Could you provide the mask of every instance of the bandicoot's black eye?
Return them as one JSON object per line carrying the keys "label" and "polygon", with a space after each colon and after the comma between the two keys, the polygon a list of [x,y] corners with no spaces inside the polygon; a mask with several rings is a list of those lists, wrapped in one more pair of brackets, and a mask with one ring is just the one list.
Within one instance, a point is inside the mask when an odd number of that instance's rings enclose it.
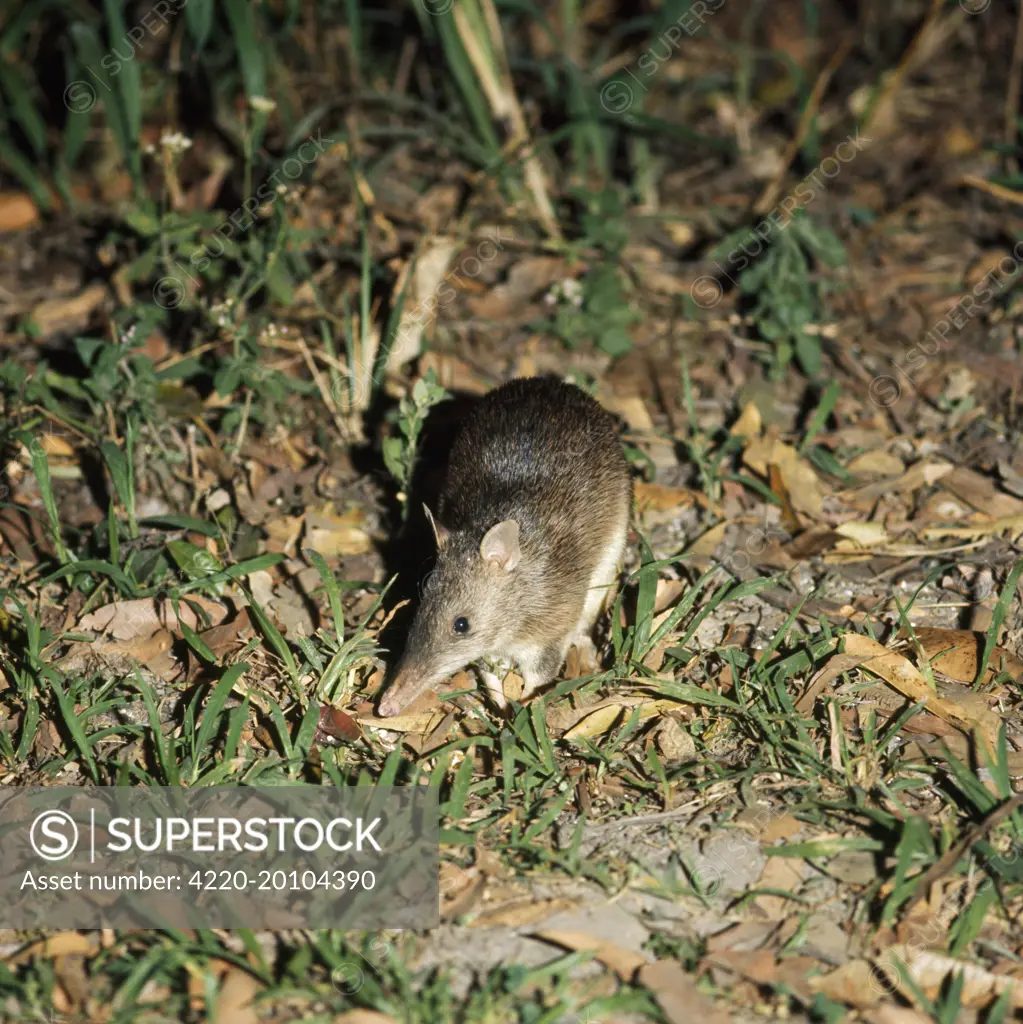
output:
{"label": "bandicoot's black eye", "polygon": [[463,634],[469,633],[470,625],[469,620],[463,616],[458,616],[453,623],[453,628],[456,633]]}

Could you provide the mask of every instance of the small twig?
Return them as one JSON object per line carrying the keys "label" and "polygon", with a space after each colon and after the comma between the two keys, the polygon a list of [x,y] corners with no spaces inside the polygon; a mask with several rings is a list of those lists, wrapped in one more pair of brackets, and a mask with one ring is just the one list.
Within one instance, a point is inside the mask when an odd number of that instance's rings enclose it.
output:
{"label": "small twig", "polygon": [[[1019,4],[1016,35],[1009,74],[1004,111],[1006,145],[1011,149],[1016,143],[1021,81],[1023,77],[1023,3]],[[1006,162],[1009,171],[1014,174],[1018,172],[1019,164],[1015,156],[1009,155]]]}
{"label": "small twig", "polygon": [[854,42],[853,37],[847,36],[817,77],[810,95],[800,117],[795,135],[790,141],[782,158],[781,165],[772,179],[762,193],[754,208],[754,212],[761,216],[767,213],[777,203],[782,190],[785,176],[804,142],[813,119],[817,114],[825,91],[831,79],[851,51]]}
{"label": "small twig", "polygon": [[242,447],[244,443],[250,411],[252,397],[252,393],[251,389],[246,389],[246,394],[235,443],[235,452],[233,458],[236,462],[240,460]]}
{"label": "small twig", "polygon": [[997,198],[1018,205],[1023,205],[1023,192],[1013,190],[1003,186],[993,183],[978,175],[968,174],[959,179],[959,184],[970,186],[987,192]]}
{"label": "small twig", "polygon": [[909,45],[895,70],[891,74],[880,95],[871,108],[863,127],[864,134],[869,135],[878,114],[893,97],[898,90],[905,75],[915,61],[916,56],[933,25],[939,20],[944,0],[932,0],[931,8],[925,20]]}
{"label": "small twig", "polygon": [[299,345],[305,362],[313,379],[343,441],[348,444],[352,439],[351,432],[343,421],[338,411],[337,404],[322,375],[316,365],[308,345],[303,338],[299,338]]}
{"label": "small twig", "polygon": [[1023,806],[1023,794],[1017,794],[991,812],[977,825],[972,828],[926,871],[921,876],[912,896],[904,905],[902,909],[904,915],[923,898],[929,888],[940,878],[949,872],[961,856],[971,848],[977,841]]}

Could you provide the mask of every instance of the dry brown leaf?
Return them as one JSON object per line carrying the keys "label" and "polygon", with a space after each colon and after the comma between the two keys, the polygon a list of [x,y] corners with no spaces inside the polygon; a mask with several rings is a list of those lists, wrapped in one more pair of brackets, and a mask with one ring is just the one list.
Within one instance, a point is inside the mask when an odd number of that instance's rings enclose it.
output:
{"label": "dry brown leaf", "polygon": [[657,582],[653,609],[654,613],[659,613],[675,603],[687,586],[684,581],[665,578],[660,578]]}
{"label": "dry brown leaf", "polygon": [[469,923],[469,927],[522,927],[539,922],[562,910],[575,909],[575,904],[568,899],[558,898],[538,900],[531,896],[526,896],[492,909],[485,910]]}
{"label": "dry brown leaf", "polygon": [[679,707],[676,701],[664,700],[644,701],[633,699],[612,700],[594,710],[588,709],[585,716],[563,734],[563,739],[576,741],[584,739],[591,739],[608,731],[620,719],[629,718],[637,709],[640,721]]}
{"label": "dry brown leaf", "polygon": [[696,759],[697,755],[695,741],[691,734],[686,730],[674,715],[667,715],[656,728],[655,739],[662,758],[671,765],[687,763]]}
{"label": "dry brown leaf", "polygon": [[[773,856],[768,858],[760,878],[757,883],[757,888],[778,890],[795,893],[803,881],[803,862],[797,858]],[[794,905],[792,900],[770,894],[758,894],[753,900],[769,920],[781,920],[793,911]]]}
{"label": "dry brown leaf", "polygon": [[905,470],[905,464],[896,456],[883,450],[872,450],[864,453],[850,461],[845,467],[848,472],[856,476],[872,479],[899,477]]}
{"label": "dry brown leaf", "polygon": [[999,716],[986,707],[951,700],[935,693],[921,674],[903,655],[891,651],[869,637],[856,634],[849,634],[843,638],[845,654],[861,656],[865,659],[861,667],[880,677],[891,686],[914,701],[925,699],[927,710],[966,730],[977,728],[989,747],[989,752],[993,757],[1000,725]]}
{"label": "dry brown leaf", "polygon": [[882,1000],[878,990],[880,983],[868,961],[862,959],[849,961],[829,973],[809,977],[808,983],[812,991],[821,993],[831,999],[859,1008],[875,1007]]}
{"label": "dry brown leaf", "polygon": [[[90,630],[111,636],[121,641],[149,637],[162,628],[175,632],[180,632],[179,620],[171,601],[163,601],[158,604],[152,597],[130,601],[114,602],[89,613],[77,622],[76,628]],[[207,614],[214,624],[222,623],[229,613],[229,609],[219,602],[189,594],[188,600],[182,599],[179,603],[180,620],[194,630],[204,627],[195,611],[190,607],[190,603],[196,604]]]}
{"label": "dry brown leaf", "polygon": [[705,496],[688,488],[672,487],[638,480],[634,486],[635,507],[640,516],[647,510],[660,513],[688,507],[698,504],[705,508],[710,504]]}
{"label": "dry brown leaf", "polygon": [[225,977],[220,987],[213,1012],[210,1017],[211,1024],[260,1024],[260,1014],[253,1000],[264,986],[250,974],[235,967]]}
{"label": "dry brown leaf", "polygon": [[372,550],[372,541],[369,535],[362,527],[365,521],[365,513],[359,507],[353,507],[341,515],[335,515],[329,505],[309,509],[306,514],[306,545],[327,558],[364,554]]}
{"label": "dry brown leaf", "polygon": [[751,443],[761,436],[763,429],[763,423],[761,414],[755,402],[751,401],[746,404],[739,418],[732,426],[729,432],[734,436],[744,439],[747,443]]}
{"label": "dry brown leaf", "polygon": [[636,394],[621,396],[613,394],[602,394],[602,404],[610,411],[624,420],[632,431],[641,432],[653,431],[655,427],[643,398]]}
{"label": "dry brown leaf", "polygon": [[15,231],[22,230],[33,225],[38,221],[40,216],[38,208],[28,192],[0,192],[0,232]]}
{"label": "dry brown leaf", "polygon": [[1018,536],[1023,530],[1023,515],[1015,515],[961,527],[941,526],[929,527],[922,531],[920,535],[922,540],[929,541],[944,538],[974,538],[999,534],[1005,531],[1011,531],[1014,537]]}
{"label": "dry brown leaf", "polygon": [[674,960],[659,960],[641,967],[636,979],[652,992],[659,1006],[671,1024],[689,1024],[696,1020],[703,1024],[728,1024],[732,1015],[698,990],[695,977],[686,973],[679,962]]}
{"label": "dry brown leaf", "polygon": [[58,458],[69,458],[75,455],[74,447],[62,436],[48,432],[42,434],[39,439],[41,446],[46,454]]}
{"label": "dry brown leaf", "polygon": [[218,659],[234,652],[246,641],[256,634],[250,618],[247,608],[241,608],[238,613],[230,622],[226,622],[203,631],[199,634],[200,638]]}
{"label": "dry brown leaf", "polygon": [[559,945],[573,951],[593,951],[596,959],[615,972],[622,981],[629,981],[637,970],[650,964],[648,958],[642,955],[584,932],[553,929],[534,932],[535,936],[545,941]]}
{"label": "dry brown leaf", "polygon": [[943,486],[964,502],[988,517],[996,519],[1006,519],[1023,515],[1023,501],[998,489],[994,481],[974,470],[962,466],[956,468],[944,479]]}
{"label": "dry brown leaf", "polygon": [[94,939],[79,932],[65,931],[35,942],[6,959],[6,963],[15,966],[26,963],[35,958],[51,959],[61,956],[88,956],[98,952],[98,945]]}
{"label": "dry brown leaf", "polygon": [[897,969],[900,963],[929,998],[937,998],[943,984],[955,972],[962,972],[964,982],[960,1006],[979,1007],[987,1004],[1007,990],[1011,993],[1009,1005],[1014,1008],[1023,1007],[1023,982],[1012,977],[994,974],[981,966],[960,960],[914,945],[896,945],[888,948],[878,959],[879,967],[894,987],[901,987],[901,977]]}
{"label": "dry brown leaf", "polygon": [[743,453],[743,462],[764,478],[768,478],[772,464],[777,466],[780,477],[790,497],[794,508],[816,519],[820,519],[823,514],[823,502],[819,478],[808,462],[799,455],[795,448],[776,438],[762,438],[750,443]]}
{"label": "dry brown leaf", "polygon": [[47,555],[53,555],[52,544],[38,517],[30,514],[20,504],[0,508],[0,554],[13,553],[23,569],[37,564],[39,560],[37,550]]}
{"label": "dry brown leaf", "polygon": [[549,256],[534,256],[517,260],[508,273],[507,282],[493,287],[483,295],[467,298],[467,304],[475,316],[490,320],[520,318],[541,291],[549,288],[558,281],[568,277],[567,263],[561,257]]}
{"label": "dry brown leaf", "polygon": [[294,554],[305,523],[305,515],[291,516],[280,515],[264,524],[264,529],[267,534],[267,544],[266,549],[268,553],[282,553],[290,555]]}
{"label": "dry brown leaf", "polygon": [[470,364],[450,354],[430,350],[423,355],[418,364],[418,376],[424,376],[432,369],[439,384],[449,390],[483,396],[489,389],[489,385]]}
{"label": "dry brown leaf", "polygon": [[402,733],[428,733],[437,727],[446,716],[446,712],[437,702],[436,694],[430,690],[435,705],[431,710],[419,711],[412,710],[415,702],[403,714],[385,719],[374,715],[360,715],[355,720],[360,725]]}
{"label": "dry brown leaf", "polygon": [[448,290],[442,287],[452,262],[461,245],[460,241],[452,236],[437,235],[426,239],[412,271],[412,277],[401,319],[386,365],[387,374],[393,376],[406,364],[420,355],[423,332],[433,323],[438,306],[442,304]]}
{"label": "dry brown leaf", "polygon": [[106,285],[95,282],[76,295],[43,300],[31,311],[31,319],[38,328],[40,338],[45,339],[57,330],[74,331],[85,329],[93,313],[104,300],[107,294]]}
{"label": "dry brown leaf", "polygon": [[350,742],[356,742],[362,734],[361,729],[356,721],[349,715],[339,709],[329,705],[321,705],[319,713],[319,719],[315,738],[321,742],[325,739],[335,739]]}
{"label": "dry brown leaf", "polygon": [[[972,684],[978,670],[986,639],[984,633],[968,630],[958,630],[922,627],[916,627],[913,632],[923,654],[929,661],[933,669],[960,681]],[[993,649],[983,682],[987,683],[1003,669],[1018,678],[1023,672],[1023,663],[1003,647],[996,645]],[[904,626],[898,634],[910,641],[910,649],[916,650],[908,630]]]}
{"label": "dry brown leaf", "polygon": [[761,843],[765,845],[773,845],[779,840],[788,839],[797,834],[803,827],[803,823],[789,813],[772,816],[765,825],[759,836]]}
{"label": "dry brown leaf", "polygon": [[710,557],[724,539],[726,530],[738,520],[726,520],[714,525],[698,537],[684,552],[684,557]]}
{"label": "dry brown leaf", "polygon": [[851,504],[870,503],[887,494],[910,494],[923,487],[928,486],[952,473],[955,468],[952,463],[941,460],[926,460],[916,464],[899,477],[888,479],[843,491],[839,495],[840,499]]}
{"label": "dry brown leaf", "polygon": [[831,682],[843,673],[860,665],[863,660],[860,656],[849,654],[834,654],[825,664],[811,679],[804,694],[796,701],[796,707],[800,714],[809,715],[819,694],[829,686]]}

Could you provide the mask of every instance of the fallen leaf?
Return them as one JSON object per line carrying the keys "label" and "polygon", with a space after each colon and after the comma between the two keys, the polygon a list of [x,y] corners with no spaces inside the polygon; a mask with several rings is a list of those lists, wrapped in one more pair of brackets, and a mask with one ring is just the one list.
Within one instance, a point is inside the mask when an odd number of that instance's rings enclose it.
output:
{"label": "fallen leaf", "polygon": [[650,964],[648,958],[632,951],[583,932],[553,929],[537,931],[533,934],[541,939],[564,947],[573,951],[593,951],[596,959],[615,972],[622,981],[629,981],[637,970]]}
{"label": "fallen leaf", "polygon": [[328,505],[310,509],[306,512],[306,545],[327,558],[364,554],[372,550],[372,540],[362,526],[365,521],[365,514],[359,507],[353,507],[341,515],[334,514]]}
{"label": "fallen leaf", "polygon": [[355,742],[361,737],[362,733],[358,723],[349,715],[339,709],[329,705],[322,705],[319,710],[319,719],[315,739],[321,743],[326,739],[334,739],[349,742]]}
{"label": "fallen leaf", "polygon": [[602,396],[602,404],[611,412],[623,419],[632,431],[641,432],[653,431],[655,426],[644,401],[639,395],[629,395],[621,396],[610,394]]}
{"label": "fallen leaf", "polygon": [[[883,523],[877,522],[847,521],[834,527],[833,532],[853,543],[856,547],[882,547],[888,543],[889,538]],[[841,542],[836,547],[842,548]]]}
{"label": "fallen leaf", "polygon": [[460,249],[460,240],[448,235],[437,235],[426,239],[411,271],[412,279],[408,286],[407,297],[393,345],[387,359],[386,372],[390,375],[396,374],[400,368],[420,355],[423,332],[431,325],[440,302],[440,291],[453,259]]}
{"label": "fallen leaf", "polygon": [[6,963],[15,966],[27,963],[35,958],[52,959],[56,957],[72,955],[87,956],[98,952],[98,946],[91,937],[78,932],[65,931],[35,942],[6,959]]}
{"label": "fallen leaf", "polygon": [[0,192],[0,232],[19,231],[31,226],[39,220],[40,216],[38,208],[27,192]]}
{"label": "fallen leaf", "polygon": [[831,999],[859,1008],[875,1007],[882,1000],[883,984],[875,974],[872,966],[868,961],[860,959],[849,961],[829,973],[813,976],[807,980],[812,991],[821,993]]}
{"label": "fallen leaf", "polygon": [[674,960],[659,960],[641,967],[636,979],[652,992],[660,1008],[671,1024],[690,1024],[694,1021],[699,1021],[703,1024],[727,1024],[732,1018],[725,1008],[720,1006],[698,989],[695,977],[685,972],[680,963]]}
{"label": "fallen leaf", "polygon": [[698,504],[705,508],[710,504],[704,495],[686,488],[672,487],[638,480],[634,486],[634,497],[637,513],[642,516],[647,510],[661,513],[689,507]]}
{"label": "fallen leaf", "polygon": [[952,463],[941,460],[925,460],[913,466],[901,476],[846,490],[839,494],[840,499],[851,504],[868,504],[887,494],[910,494],[923,487],[928,486],[952,473],[955,468]]}
{"label": "fallen leaf", "polygon": [[470,364],[450,354],[431,350],[423,354],[418,364],[418,374],[421,378],[432,369],[438,384],[449,390],[477,395],[484,395],[490,388],[486,380],[482,378]]}
{"label": "fallen leaf", "polygon": [[1023,982],[1010,976],[996,975],[982,966],[954,958],[916,945],[903,944],[890,947],[881,954],[876,963],[893,989],[901,990],[903,984],[899,970],[900,965],[929,998],[936,999],[945,982],[955,973],[962,972],[963,986],[960,1007],[978,1007],[986,1005],[1006,991],[1010,991],[1009,1004],[1013,1008],[1023,1007]]}
{"label": "fallen leaf", "polygon": [[697,755],[695,741],[693,737],[682,725],[675,716],[668,714],[657,727],[655,735],[657,746],[664,760],[671,765],[683,764],[696,760]]}
{"label": "fallen leaf", "polygon": [[219,989],[215,1004],[215,1008],[210,1017],[211,1024],[260,1024],[260,1014],[253,1001],[264,985],[247,972],[235,967],[224,979]]}
{"label": "fallen leaf", "polygon": [[497,285],[484,294],[467,299],[467,304],[475,316],[490,320],[505,320],[523,315],[523,311],[533,303],[541,290],[546,290],[569,274],[564,258],[553,256],[530,256],[516,261],[509,271],[506,283]]}
{"label": "fallen leaf", "polygon": [[745,440],[748,444],[753,442],[761,436],[763,429],[763,423],[760,411],[755,402],[749,401],[744,407],[738,419],[729,430],[730,434]]}
{"label": "fallen leaf", "polygon": [[1006,519],[1023,515],[1023,501],[999,490],[994,481],[974,470],[962,466],[956,468],[944,479],[943,486],[957,497],[986,516],[996,519]]}
{"label": "fallen leaf", "polygon": [[574,903],[568,899],[556,898],[540,900],[528,895],[490,910],[485,910],[469,923],[469,927],[504,927],[515,928],[531,925],[548,917],[559,911],[574,908]]}
{"label": "fallen leaf", "polygon": [[924,542],[944,538],[974,538],[999,534],[1005,531],[1012,531],[1014,537],[1023,531],[1023,515],[1015,515],[1008,517],[978,523],[962,527],[941,526],[929,527],[922,531],[920,537]]}
{"label": "fallen leaf", "polygon": [[[108,604],[88,614],[78,621],[76,628],[107,634],[119,640],[126,640],[149,637],[162,628],[180,634],[180,624],[172,602],[168,600],[158,602],[152,597]],[[222,623],[229,613],[229,609],[219,602],[205,598],[190,595],[187,599],[181,599],[179,603],[180,620],[194,630],[206,627],[190,605],[198,605],[209,617],[214,624]]]}
{"label": "fallen leaf", "polygon": [[591,739],[608,731],[620,719],[627,718],[637,710],[640,721],[678,707],[677,702],[666,700],[642,701],[636,702],[620,699],[611,701],[593,710],[587,709],[585,716],[563,734],[563,739],[577,741],[584,739]]}
{"label": "fallen leaf", "polygon": [[[795,893],[803,881],[803,863],[799,858],[778,857],[768,857],[763,871],[755,887],[761,889],[772,889]],[[762,893],[754,897],[754,902],[769,919],[780,920],[787,916],[794,909],[794,902],[784,897],[766,893]]]}
{"label": "fallen leaf", "polygon": [[[933,669],[965,683],[974,683],[986,641],[985,633],[968,630],[958,630],[922,627],[916,627],[913,632],[923,654],[929,661]],[[992,651],[983,683],[989,683],[1000,671],[1007,671],[1018,679],[1023,673],[1023,663],[1003,647],[996,645]],[[908,629],[903,626],[898,635],[908,640],[910,649],[916,649]]]}
{"label": "fallen leaf", "polygon": [[890,650],[868,637],[857,634],[848,634],[843,638],[844,654],[861,655],[865,659],[860,667],[878,676],[901,693],[915,701],[926,699],[927,710],[968,731],[976,727],[988,745],[990,756],[994,756],[1000,723],[999,716],[986,707],[956,702],[938,695],[921,674],[904,656]]}
{"label": "fallen leaf", "polygon": [[749,444],[743,454],[743,462],[764,478],[769,477],[769,466],[775,465],[787,490],[794,508],[818,520],[823,516],[823,502],[819,479],[809,463],[799,455],[795,448],[775,438],[762,438]]}
{"label": "fallen leaf", "polygon": [[88,324],[92,314],[104,300],[107,294],[106,285],[99,283],[94,283],[75,296],[46,299],[34,307],[30,316],[43,340],[59,330],[72,332],[84,329]]}
{"label": "fallen leaf", "polygon": [[851,460],[845,467],[848,472],[856,476],[873,479],[899,477],[905,470],[905,464],[896,456],[883,450],[875,450],[866,452]]}

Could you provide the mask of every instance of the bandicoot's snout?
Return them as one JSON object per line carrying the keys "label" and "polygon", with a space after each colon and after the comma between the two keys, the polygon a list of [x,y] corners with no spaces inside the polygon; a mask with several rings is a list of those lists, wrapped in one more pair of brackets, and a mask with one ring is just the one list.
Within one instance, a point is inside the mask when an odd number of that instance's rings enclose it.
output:
{"label": "bandicoot's snout", "polygon": [[382,717],[392,717],[398,715],[404,707],[408,705],[426,689],[429,679],[418,672],[414,673],[400,665],[392,681],[386,690],[378,706],[378,714]]}
{"label": "bandicoot's snout", "polygon": [[400,707],[397,701],[389,696],[382,700],[378,707],[378,714],[382,717],[392,717],[397,715],[400,711]]}

